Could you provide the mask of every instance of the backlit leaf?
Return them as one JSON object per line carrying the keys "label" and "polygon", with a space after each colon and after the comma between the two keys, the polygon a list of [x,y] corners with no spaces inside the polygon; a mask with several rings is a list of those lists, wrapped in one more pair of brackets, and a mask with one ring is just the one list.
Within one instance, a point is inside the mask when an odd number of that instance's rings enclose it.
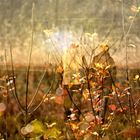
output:
{"label": "backlit leaf", "polygon": [[39,121],[36,119],[32,121],[31,124],[32,125],[34,129],[33,132],[37,134],[42,133],[44,130],[43,124]]}
{"label": "backlit leaf", "polygon": [[116,105],[112,104],[108,106],[110,107],[109,108],[113,111],[117,110],[116,109]]}
{"label": "backlit leaf", "polygon": [[28,133],[25,128],[26,127],[22,127],[20,131],[22,135],[27,135]]}
{"label": "backlit leaf", "polygon": [[139,80],[140,78],[140,76],[139,75],[135,75],[134,81],[135,80]]}
{"label": "backlit leaf", "polygon": [[137,123],[140,123],[140,120],[137,120]]}
{"label": "backlit leaf", "polygon": [[48,129],[47,130],[44,135],[44,138],[45,140],[50,139],[52,138],[57,139],[61,133],[61,131],[60,131],[55,127]]}
{"label": "backlit leaf", "polygon": [[131,8],[131,11],[135,13],[139,11],[137,7],[133,5]]}
{"label": "backlit leaf", "polygon": [[3,114],[6,110],[6,105],[4,103],[0,103],[0,116],[3,115]]}

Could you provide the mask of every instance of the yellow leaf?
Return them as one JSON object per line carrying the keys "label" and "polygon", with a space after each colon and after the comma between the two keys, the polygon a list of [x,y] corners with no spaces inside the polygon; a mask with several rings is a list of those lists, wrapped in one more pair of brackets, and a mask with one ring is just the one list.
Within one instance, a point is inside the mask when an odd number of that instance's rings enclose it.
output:
{"label": "yellow leaf", "polygon": [[129,16],[129,20],[133,20],[135,18],[133,16]]}
{"label": "yellow leaf", "polygon": [[135,121],[138,123],[140,123],[140,120]]}
{"label": "yellow leaf", "polygon": [[51,128],[56,125],[56,122],[54,122],[50,124],[46,123],[47,127],[50,128]]}
{"label": "yellow leaf", "polygon": [[54,139],[58,139],[58,138],[61,133],[62,132],[55,127],[53,127],[48,129],[47,129],[43,137],[45,139],[43,140]]}
{"label": "yellow leaf", "polygon": [[138,80],[140,77],[139,75],[135,75],[135,76],[134,80]]}
{"label": "yellow leaf", "polygon": [[105,70],[106,68],[106,70],[110,68],[111,66],[112,65],[107,65],[109,66],[106,66]]}
{"label": "yellow leaf", "polygon": [[90,81],[90,85],[93,89],[96,85],[96,82]]}
{"label": "yellow leaf", "polygon": [[99,136],[100,135],[96,132],[93,132],[93,135]]}
{"label": "yellow leaf", "polygon": [[95,65],[97,68],[101,68],[102,70],[103,66],[101,63],[95,63]]}
{"label": "yellow leaf", "polygon": [[140,12],[140,5],[138,8],[138,12]]}
{"label": "yellow leaf", "polygon": [[61,66],[58,66],[57,70],[56,68],[56,72],[61,73],[65,72],[64,71],[62,67]]}
{"label": "yellow leaf", "polygon": [[74,123],[70,123],[70,125],[72,129],[73,130],[77,130],[79,127],[78,128],[77,124]]}
{"label": "yellow leaf", "polygon": [[53,31],[51,30],[45,29],[47,30],[42,31],[44,32],[46,36],[50,37],[53,33]]}
{"label": "yellow leaf", "polygon": [[73,83],[69,83],[68,85],[69,89],[73,86]]}
{"label": "yellow leaf", "polygon": [[112,87],[113,93],[116,92],[116,88],[112,83]]}
{"label": "yellow leaf", "polygon": [[31,124],[32,125],[34,129],[33,130],[34,133],[39,134],[43,132],[44,130],[43,124],[39,121],[36,119],[32,121]]}
{"label": "yellow leaf", "polygon": [[139,12],[139,8],[137,8],[137,7],[133,5],[131,8],[131,11],[137,13],[135,12]]}

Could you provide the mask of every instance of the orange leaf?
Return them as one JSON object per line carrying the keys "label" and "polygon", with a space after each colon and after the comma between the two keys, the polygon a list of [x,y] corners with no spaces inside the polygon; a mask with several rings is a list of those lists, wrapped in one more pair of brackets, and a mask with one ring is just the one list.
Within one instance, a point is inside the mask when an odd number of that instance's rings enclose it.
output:
{"label": "orange leaf", "polygon": [[55,101],[56,103],[62,105],[64,103],[64,99],[63,96],[56,96]]}
{"label": "orange leaf", "polygon": [[114,104],[110,104],[112,105],[109,105],[109,108],[113,111],[117,110],[116,109],[116,106]]}
{"label": "orange leaf", "polygon": [[71,49],[78,48],[80,46],[77,44],[72,43],[70,46]]}

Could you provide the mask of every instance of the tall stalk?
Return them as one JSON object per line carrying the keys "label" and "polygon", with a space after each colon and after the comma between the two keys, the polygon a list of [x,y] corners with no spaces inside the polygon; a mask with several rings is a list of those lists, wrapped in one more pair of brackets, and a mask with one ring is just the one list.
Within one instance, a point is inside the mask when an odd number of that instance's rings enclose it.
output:
{"label": "tall stalk", "polygon": [[[128,51],[127,38],[132,28],[134,21],[136,18],[138,14],[138,11],[136,11],[134,16],[129,26],[127,32],[125,29],[125,23],[124,14],[125,16],[124,11],[124,0],[122,0],[122,23],[123,33],[123,37],[125,45],[126,55],[125,53],[126,59],[126,79],[128,87],[130,86],[129,81],[129,74],[128,59]],[[130,117],[133,125],[133,120],[134,122],[134,126],[136,127],[136,118],[135,107],[133,99],[131,92],[131,91],[129,88],[128,91],[129,95],[128,93],[129,108],[130,112]],[[132,111],[134,111],[134,114],[132,114]],[[134,120],[133,119],[134,116]]]}
{"label": "tall stalk", "polygon": [[44,78],[47,71],[47,69],[46,69],[43,74],[39,82],[36,90],[31,100],[28,105],[28,110],[30,108],[34,101],[37,95],[42,82],[42,81]]}
{"label": "tall stalk", "polygon": [[27,124],[28,110],[28,99],[29,85],[29,78],[31,63],[32,50],[33,46],[34,34],[34,11],[35,5],[33,1],[32,7],[32,11],[31,24],[31,41],[29,55],[28,64],[27,71],[26,80],[26,84],[25,99],[25,124]]}
{"label": "tall stalk", "polygon": [[89,76],[89,68],[86,68],[86,77],[87,85],[89,93],[90,101],[92,112],[95,117],[95,125],[97,122],[96,115],[96,111],[94,109],[93,105],[93,101],[92,96],[90,83]]}
{"label": "tall stalk", "polygon": [[[12,46],[10,43],[10,53],[11,63],[12,67],[11,65],[12,69],[12,78],[14,86],[14,95],[19,107],[23,113],[24,109],[25,110],[19,99],[17,92],[17,90],[15,78],[15,74],[13,60],[13,55],[12,50]],[[11,91],[13,92],[12,89]],[[12,87],[11,86],[11,88],[12,88]]]}
{"label": "tall stalk", "polygon": [[[5,49],[5,54],[4,55],[5,59],[5,63],[6,73],[9,78],[8,74],[9,75],[7,61],[7,56],[6,51]],[[7,140],[8,139],[8,135],[6,134],[8,134],[7,129],[7,124],[8,126],[7,119],[7,114],[5,117],[5,124],[6,122],[5,127],[6,133],[5,131],[6,135],[5,133],[5,139]],[[7,94],[6,99],[6,107],[8,110],[8,95],[9,97],[8,92],[8,88],[6,84],[6,90]]]}

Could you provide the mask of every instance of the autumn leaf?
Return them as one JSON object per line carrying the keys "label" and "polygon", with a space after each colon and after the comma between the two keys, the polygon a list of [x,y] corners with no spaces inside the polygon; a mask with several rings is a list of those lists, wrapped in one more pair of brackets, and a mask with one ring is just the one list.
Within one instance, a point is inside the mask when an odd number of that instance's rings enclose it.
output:
{"label": "autumn leaf", "polygon": [[89,96],[89,92],[87,88],[86,90],[83,91],[83,95],[82,93],[84,99],[87,100]]}
{"label": "autumn leaf", "polygon": [[73,86],[73,83],[69,83],[68,85],[69,89]]}
{"label": "autumn leaf", "polygon": [[111,66],[112,65],[109,65],[105,67],[105,70],[109,69]]}
{"label": "autumn leaf", "polygon": [[61,133],[62,132],[55,127],[53,127],[51,128],[46,130],[46,131],[43,137],[45,139],[43,140],[52,139],[57,139]]}
{"label": "autumn leaf", "polygon": [[134,7],[134,5],[131,7],[131,11],[135,13],[140,11],[139,10],[135,5]]}
{"label": "autumn leaf", "polygon": [[135,75],[134,80],[139,80],[140,78],[140,76],[139,75]]}
{"label": "autumn leaf", "polygon": [[70,46],[71,49],[78,48],[80,46],[77,44],[72,43]]}
{"label": "autumn leaf", "polygon": [[130,21],[134,19],[134,17],[133,16],[129,16],[129,19]]}
{"label": "autumn leaf", "polygon": [[90,81],[90,86],[93,88],[97,87],[96,86],[96,82]]}
{"label": "autumn leaf", "polygon": [[0,103],[0,112],[4,112],[6,109],[6,105],[4,103]]}
{"label": "autumn leaf", "polygon": [[46,123],[47,127],[50,128],[54,127],[56,124],[56,122],[54,122],[50,124]]}
{"label": "autumn leaf", "polygon": [[117,107],[115,106],[117,105],[112,104],[108,106],[110,107],[109,108],[113,111],[115,111]]}
{"label": "autumn leaf", "polygon": [[95,118],[91,112],[87,112],[89,113],[86,113],[85,117],[86,121],[90,122],[94,120]]}
{"label": "autumn leaf", "polygon": [[103,65],[100,63],[95,63],[96,68],[100,68],[103,69]]}
{"label": "autumn leaf", "polygon": [[6,105],[4,103],[0,103],[0,116],[2,116],[6,110]]}
{"label": "autumn leaf", "polygon": [[34,129],[33,131],[36,135],[37,134],[43,133],[44,129],[44,127],[42,123],[36,119],[32,121],[31,124],[32,125]]}
{"label": "autumn leaf", "polygon": [[63,67],[59,66],[58,66],[56,70],[56,72],[61,73],[65,72],[64,71]]}
{"label": "autumn leaf", "polygon": [[92,133],[94,134],[93,135],[99,136],[99,135],[96,131]]}
{"label": "autumn leaf", "polygon": [[77,130],[79,127],[78,128],[77,124],[71,123],[72,130]]}
{"label": "autumn leaf", "polygon": [[26,127],[22,127],[20,131],[23,136],[24,134],[24,136],[28,134],[28,133],[25,128]]}
{"label": "autumn leaf", "polygon": [[139,124],[140,124],[140,120],[135,121]]}
{"label": "autumn leaf", "polygon": [[29,124],[25,125],[27,126],[21,128],[21,133],[22,135],[26,135],[33,132],[34,130],[34,129],[33,125]]}
{"label": "autumn leaf", "polygon": [[54,31],[50,30],[47,29],[43,31],[47,37],[49,37],[54,33],[52,32]]}
{"label": "autumn leaf", "polygon": [[56,96],[55,101],[55,103],[62,105],[64,104],[64,100],[63,96]]}

